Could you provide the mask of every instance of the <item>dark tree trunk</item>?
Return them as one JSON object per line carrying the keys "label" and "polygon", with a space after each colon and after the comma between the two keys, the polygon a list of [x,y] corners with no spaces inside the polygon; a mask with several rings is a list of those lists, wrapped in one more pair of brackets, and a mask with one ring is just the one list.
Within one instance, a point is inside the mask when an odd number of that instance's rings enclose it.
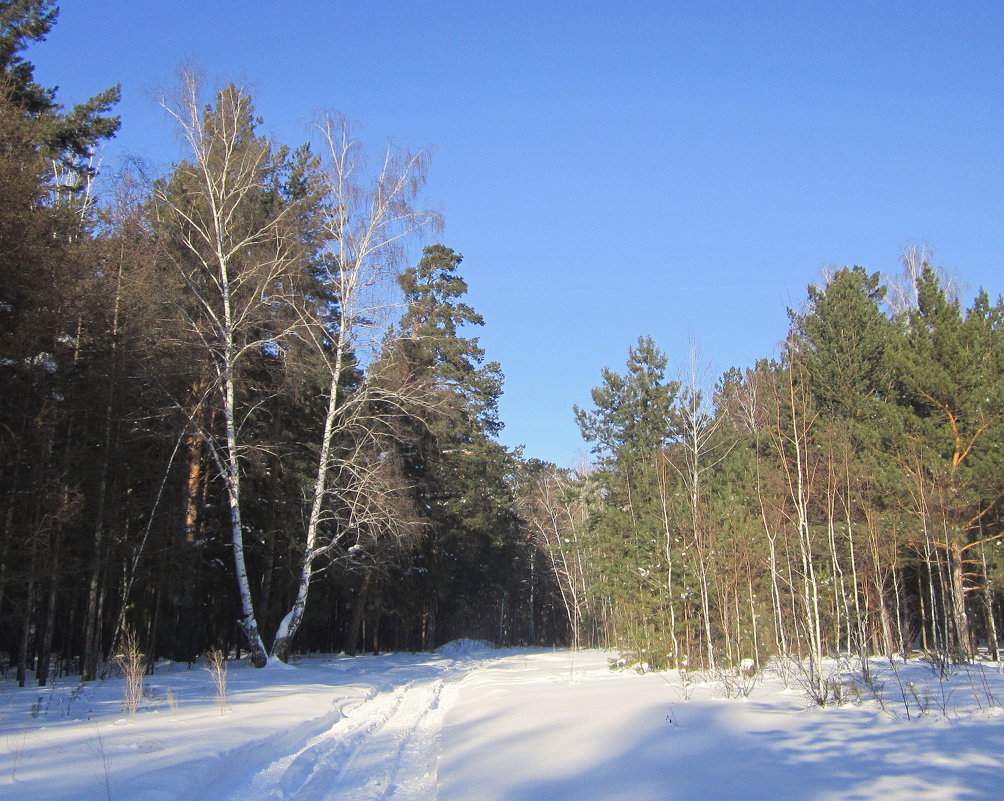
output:
{"label": "dark tree trunk", "polygon": [[62,536],[62,525],[57,525],[52,546],[50,565],[51,572],[45,612],[45,618],[39,643],[37,681],[39,686],[44,686],[48,683],[58,599],[59,581],[59,564]]}
{"label": "dark tree trunk", "polygon": [[343,649],[348,656],[356,656],[362,624],[371,576],[368,570],[364,575],[356,595],[348,627],[346,633]]}

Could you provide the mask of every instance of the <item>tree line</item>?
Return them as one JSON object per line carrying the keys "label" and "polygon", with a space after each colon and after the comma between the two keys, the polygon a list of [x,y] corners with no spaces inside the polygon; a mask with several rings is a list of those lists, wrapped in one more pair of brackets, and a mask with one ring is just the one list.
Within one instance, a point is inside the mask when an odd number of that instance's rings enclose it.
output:
{"label": "tree line", "polygon": [[176,89],[159,98],[187,153],[163,175],[148,178],[135,172],[98,181],[93,166],[96,147],[117,130],[116,87],[69,111],[35,80],[24,50],[51,30],[57,10],[49,1],[25,0],[0,5],[0,271],[0,649],[21,683],[73,672],[92,680],[113,660],[127,632],[150,659],[192,661],[211,647],[246,656],[257,666],[302,650],[429,648],[461,635],[507,642],[551,641],[562,636],[554,583],[517,513],[514,485],[519,459],[495,440],[503,375],[468,332],[484,321],[466,302],[460,255],[444,245],[426,246],[416,264],[405,263],[419,233],[437,231],[439,215],[422,204],[428,154],[390,147],[371,171],[348,123],[332,113],[317,116],[311,142],[292,149],[264,137],[249,93],[232,84],[207,97],[199,74],[183,70]]}
{"label": "tree line", "polygon": [[684,668],[727,668],[781,654],[794,657],[824,694],[823,658],[839,652],[889,655],[919,649],[953,660],[969,660],[980,646],[997,656],[1004,519],[1004,350],[1001,301],[981,292],[965,307],[945,275],[915,250],[898,280],[847,267],[809,289],[778,355],[710,382],[696,355],[682,375],[669,375],[667,355],[647,336],[630,348],[624,373],[604,368],[590,407],[573,410],[595,462],[573,471],[522,456],[497,443],[503,373],[469,333],[485,321],[467,302],[460,255],[439,243],[412,257],[418,237],[436,233],[440,216],[423,202],[428,154],[389,148],[370,170],[349,125],[332,113],[316,117],[310,142],[293,149],[264,136],[249,93],[231,84],[208,96],[196,71],[184,70],[174,91],[159,98],[187,152],[162,175],[97,176],[95,150],[118,129],[115,87],[69,110],[36,81],[23,51],[51,31],[57,11],[47,0],[0,2],[0,632],[0,655],[21,683],[73,673],[92,680],[108,667],[128,635],[149,660],[192,661],[213,648],[262,664],[300,652],[430,648],[461,635],[497,642],[616,647],[628,664]]}
{"label": "tree line", "polygon": [[552,559],[570,626],[579,641],[615,644],[633,661],[657,667],[734,668],[747,658],[760,662],[777,653],[797,657],[819,693],[825,693],[822,659],[838,653],[894,655],[921,649],[949,660],[968,660],[983,646],[997,659],[1001,612],[1001,552],[1004,534],[1004,305],[981,290],[969,306],[963,306],[947,278],[914,247],[907,254],[903,279],[885,279],[858,266],[836,270],[819,286],[810,286],[804,308],[789,311],[790,330],[777,358],[760,360],[751,369],[730,369],[708,390],[696,358],[682,377],[667,376],[667,356],[646,336],[630,349],[625,373],[604,369],[590,408],[574,410],[580,429],[597,458],[594,467],[576,474],[538,467],[534,496],[535,531]]}

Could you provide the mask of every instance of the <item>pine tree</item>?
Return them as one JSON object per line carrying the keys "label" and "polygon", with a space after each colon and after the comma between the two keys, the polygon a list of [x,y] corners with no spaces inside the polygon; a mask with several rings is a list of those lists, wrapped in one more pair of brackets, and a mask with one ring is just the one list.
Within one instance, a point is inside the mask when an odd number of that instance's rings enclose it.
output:
{"label": "pine tree", "polygon": [[470,625],[484,637],[495,640],[513,635],[515,573],[526,554],[519,553],[519,528],[508,478],[513,468],[510,455],[493,438],[500,428],[498,405],[503,379],[498,362],[487,362],[476,337],[465,336],[465,328],[484,325],[483,317],[463,301],[468,286],[458,272],[462,257],[443,245],[425,247],[421,261],[399,278],[407,308],[399,324],[400,336],[387,356],[400,380],[415,380],[427,386],[429,410],[415,415],[403,442],[404,463],[417,503],[427,522],[421,550],[414,555],[409,576],[422,605],[414,611],[425,618],[424,639],[430,645],[450,635],[459,636]]}
{"label": "pine tree", "polygon": [[0,536],[0,583],[10,564],[22,564],[25,581],[18,583],[18,596],[19,645],[8,650],[17,654],[19,678],[23,681],[29,661],[39,660],[38,680],[45,684],[60,610],[75,605],[65,578],[83,572],[76,560],[86,539],[79,530],[92,512],[86,501],[94,473],[90,468],[95,430],[106,428],[92,412],[106,407],[101,400],[107,381],[101,381],[98,355],[108,343],[101,327],[113,304],[103,292],[101,254],[92,242],[93,210],[79,199],[68,199],[66,188],[83,188],[93,173],[86,163],[98,142],[114,133],[118,120],[106,115],[118,94],[112,89],[67,112],[56,101],[55,89],[42,89],[33,80],[34,66],[21,55],[30,44],[43,38],[56,20],[51,2],[0,2],[0,212],[0,382],[5,387],[0,402],[0,475],[4,477],[3,530]]}
{"label": "pine tree", "polygon": [[870,274],[858,266],[837,271],[823,287],[808,287],[808,308],[802,315],[792,315],[792,343],[805,369],[805,377],[819,420],[812,433],[817,444],[825,453],[825,483],[820,483],[813,501],[813,524],[826,531],[825,546],[830,555],[826,585],[833,594],[827,605],[833,610],[834,644],[844,637],[850,647],[866,652],[869,638],[887,655],[902,648],[902,637],[894,638],[893,608],[899,601],[895,586],[902,564],[895,520],[895,491],[889,486],[896,469],[887,446],[889,429],[894,423],[893,370],[890,356],[900,332],[880,308],[886,292],[878,273]]}
{"label": "pine tree", "polygon": [[21,54],[33,43],[42,41],[56,23],[59,8],[50,0],[6,0],[0,3],[0,90],[30,123],[39,152],[46,158],[56,161],[65,175],[57,176],[64,187],[78,190],[94,171],[90,161],[99,142],[114,135],[120,124],[119,117],[109,113],[120,98],[120,87],[111,87],[68,110],[56,101],[56,89],[43,87],[34,81],[34,65]]}
{"label": "pine tree", "polygon": [[916,513],[925,536],[939,557],[937,565],[951,626],[950,636],[956,656],[965,659],[972,653],[973,641],[967,599],[980,572],[973,569],[975,548],[1002,536],[989,521],[1002,496],[1001,462],[996,443],[1004,418],[1004,380],[1000,370],[1002,349],[1001,304],[992,307],[984,291],[964,315],[959,302],[950,300],[933,269],[925,267],[918,281],[918,308],[908,315],[906,336],[896,355],[899,383],[910,412],[904,421],[904,469],[912,476]]}
{"label": "pine tree", "polygon": [[791,314],[797,340],[804,351],[808,376],[818,403],[836,415],[860,421],[874,414],[876,402],[887,396],[891,383],[891,374],[887,354],[892,341],[892,323],[881,311],[880,305],[885,294],[885,287],[881,286],[879,272],[869,275],[863,268],[856,266],[851,269],[844,268],[833,275],[823,288],[811,285],[808,289],[808,310],[800,315]]}
{"label": "pine tree", "polygon": [[680,657],[672,606],[680,592],[672,587],[678,566],[672,564],[671,544],[676,537],[675,514],[676,498],[670,486],[666,447],[677,437],[678,416],[675,407],[680,384],[665,377],[667,358],[650,337],[640,337],[636,346],[629,349],[626,374],[619,374],[604,367],[602,385],[592,390],[593,410],[573,409],[584,439],[592,444],[599,461],[594,477],[602,496],[589,519],[587,538],[601,602],[613,608],[614,636],[634,659],[659,667]]}

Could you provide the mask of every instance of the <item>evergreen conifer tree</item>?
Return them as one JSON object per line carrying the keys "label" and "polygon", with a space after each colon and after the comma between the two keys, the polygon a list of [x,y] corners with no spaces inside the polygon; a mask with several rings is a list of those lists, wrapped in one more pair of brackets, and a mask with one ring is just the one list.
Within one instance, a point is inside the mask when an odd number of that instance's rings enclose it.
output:
{"label": "evergreen conifer tree", "polygon": [[52,0],[4,0],[0,5],[0,89],[31,123],[37,145],[43,156],[57,161],[68,174],[61,183],[68,188],[80,188],[85,178],[94,173],[90,161],[99,142],[114,135],[120,124],[119,117],[109,113],[120,98],[120,87],[111,87],[68,110],[56,100],[56,88],[45,88],[34,80],[34,65],[23,56],[23,51],[33,43],[42,41],[55,25],[59,9]]}
{"label": "evergreen conifer tree", "polygon": [[511,599],[518,561],[524,557],[517,552],[518,523],[508,476],[512,473],[511,456],[493,438],[500,428],[498,404],[504,379],[498,362],[487,362],[476,337],[466,336],[466,328],[484,325],[483,317],[463,300],[468,286],[458,272],[462,257],[444,245],[427,246],[418,265],[404,272],[399,280],[407,306],[399,325],[400,335],[388,357],[401,376],[426,383],[432,413],[416,416],[404,441],[404,463],[419,508],[427,520],[422,546],[414,556],[411,582],[424,608],[415,611],[426,618],[425,645],[464,631],[470,625],[494,641],[511,633],[496,615]]}

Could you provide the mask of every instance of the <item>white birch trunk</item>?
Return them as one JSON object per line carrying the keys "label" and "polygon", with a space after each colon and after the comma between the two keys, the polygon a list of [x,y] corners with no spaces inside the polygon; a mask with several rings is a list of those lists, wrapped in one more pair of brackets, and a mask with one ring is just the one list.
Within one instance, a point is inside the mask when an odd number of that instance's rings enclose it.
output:
{"label": "white birch trunk", "polygon": [[[412,208],[411,204],[424,180],[424,153],[397,159],[388,149],[373,191],[363,192],[355,176],[357,143],[350,138],[348,124],[327,117],[317,125],[328,154],[327,177],[329,196],[334,208],[326,227],[336,266],[325,277],[337,294],[339,305],[338,329],[334,336],[333,354],[328,354],[326,321],[310,310],[302,309],[304,330],[328,370],[328,389],[325,417],[301,553],[301,564],[294,601],[280,623],[273,643],[272,656],[285,662],[301,624],[318,563],[339,544],[342,532],[323,542],[321,532],[326,501],[332,492],[332,471],[339,466],[354,484],[342,500],[351,508],[350,517],[366,519],[372,527],[383,519],[385,534],[392,536],[396,526],[384,509],[366,503],[377,473],[361,465],[333,464],[332,449],[339,430],[366,428],[366,398],[373,385],[367,380],[349,402],[338,389],[349,358],[364,341],[363,330],[389,309],[378,297],[395,278],[394,260],[400,239],[438,220],[436,214]],[[380,398],[395,407],[403,404],[407,389],[398,396]],[[369,338],[379,349],[385,347],[376,328]]]}

